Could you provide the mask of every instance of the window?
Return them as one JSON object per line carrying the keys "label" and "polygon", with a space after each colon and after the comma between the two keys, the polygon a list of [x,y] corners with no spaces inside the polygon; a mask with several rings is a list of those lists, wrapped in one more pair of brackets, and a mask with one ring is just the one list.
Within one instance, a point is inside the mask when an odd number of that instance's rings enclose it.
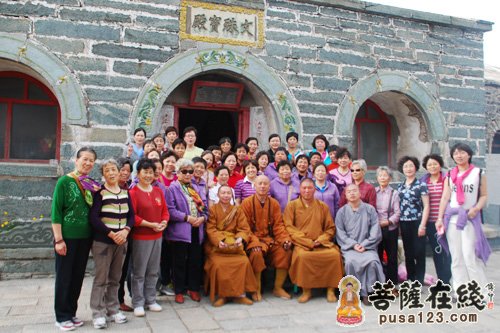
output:
{"label": "window", "polygon": [[60,108],[57,100],[50,90],[39,81],[27,75],[16,72],[0,72],[0,161],[48,163],[52,159],[59,159],[60,128]]}
{"label": "window", "polygon": [[369,169],[375,169],[379,166],[384,165],[390,166],[392,157],[391,136],[391,124],[389,119],[385,113],[371,100],[367,100],[360,108],[356,116],[355,123],[355,129],[357,140],[357,157],[365,159]]}

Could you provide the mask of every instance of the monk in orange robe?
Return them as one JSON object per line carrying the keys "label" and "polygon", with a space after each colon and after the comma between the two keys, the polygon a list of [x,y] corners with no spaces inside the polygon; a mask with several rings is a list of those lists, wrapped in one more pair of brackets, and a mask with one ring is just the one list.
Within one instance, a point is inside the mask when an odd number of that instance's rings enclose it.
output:
{"label": "monk in orange robe", "polygon": [[289,272],[292,282],[303,288],[303,294],[298,298],[298,303],[305,303],[311,299],[311,288],[327,288],[327,302],[337,302],[334,291],[343,275],[343,266],[340,252],[337,246],[332,242],[335,232],[335,227],[328,206],[314,197],[315,188],[313,180],[304,177],[300,185],[300,197],[290,202],[285,209],[283,217],[286,229],[290,235],[294,246],[291,265]]}
{"label": "monk in orange robe", "polygon": [[276,275],[273,293],[276,297],[287,299],[292,297],[283,289],[283,285],[286,279],[290,265],[292,252],[291,248],[292,244],[290,236],[286,230],[282,218],[281,209],[278,201],[269,196],[270,182],[269,177],[262,175],[256,178],[254,182],[256,193],[242,201],[241,207],[246,216],[252,232],[251,239],[248,245],[249,257],[255,276],[257,283],[257,292],[252,295],[254,301],[259,301],[262,299],[261,292],[261,273],[266,267],[266,261],[271,266],[276,268]]}
{"label": "monk in orange robe", "polygon": [[[224,305],[230,297],[236,303],[250,305],[254,302],[245,296],[246,292],[256,293],[257,286],[251,265],[245,251],[243,241],[248,242],[250,238],[250,230],[243,211],[239,208],[230,204],[232,197],[232,190],[228,185],[223,185],[218,189],[219,202],[210,208],[208,221],[206,227],[208,241],[205,244],[206,259],[204,267],[206,275],[205,280],[205,290],[210,289],[210,298],[215,308]],[[218,299],[214,300],[217,294]]]}

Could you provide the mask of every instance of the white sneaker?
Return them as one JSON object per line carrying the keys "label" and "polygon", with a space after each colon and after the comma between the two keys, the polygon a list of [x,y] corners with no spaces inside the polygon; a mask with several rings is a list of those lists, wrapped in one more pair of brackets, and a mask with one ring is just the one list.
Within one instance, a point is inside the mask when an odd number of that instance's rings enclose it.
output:
{"label": "white sneaker", "polygon": [[55,325],[57,328],[58,326],[61,331],[70,331],[75,330],[75,327],[72,321],[70,320],[62,322],[56,322]]}
{"label": "white sneaker", "polygon": [[141,306],[139,307],[134,308],[134,315],[137,317],[143,317],[145,316],[145,312],[144,307]]}
{"label": "white sneaker", "polygon": [[102,329],[107,327],[106,320],[106,318],[104,317],[100,317],[93,319],[93,324],[94,328],[98,329]]}
{"label": "white sneaker", "polygon": [[153,312],[158,312],[162,311],[162,307],[157,303],[155,303],[147,305],[148,310],[152,311]]}
{"label": "white sneaker", "polygon": [[122,312],[117,312],[117,313],[111,316],[111,320],[118,324],[122,324],[127,322],[128,319],[127,318]]}

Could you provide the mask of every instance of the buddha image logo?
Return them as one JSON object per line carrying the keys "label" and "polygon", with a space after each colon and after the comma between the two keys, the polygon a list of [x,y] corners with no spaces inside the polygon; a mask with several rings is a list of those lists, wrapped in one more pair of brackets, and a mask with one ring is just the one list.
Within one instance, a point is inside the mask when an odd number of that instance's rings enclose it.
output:
{"label": "buddha image logo", "polygon": [[341,326],[347,327],[360,326],[364,321],[364,311],[360,304],[360,298],[359,294],[360,288],[360,281],[355,277],[351,275],[347,275],[339,281],[340,299],[337,306],[337,324]]}

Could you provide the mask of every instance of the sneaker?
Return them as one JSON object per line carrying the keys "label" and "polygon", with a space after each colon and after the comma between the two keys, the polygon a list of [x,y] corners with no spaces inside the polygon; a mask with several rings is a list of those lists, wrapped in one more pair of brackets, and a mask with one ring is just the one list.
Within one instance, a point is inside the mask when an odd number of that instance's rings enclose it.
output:
{"label": "sneaker", "polygon": [[117,312],[117,313],[111,316],[111,320],[118,324],[122,324],[127,322],[128,319],[127,318],[122,312]]}
{"label": "sneaker", "polygon": [[134,315],[137,317],[143,317],[145,316],[145,312],[144,307],[141,306],[139,307],[134,308]]}
{"label": "sneaker", "polygon": [[107,327],[106,320],[106,318],[104,317],[100,317],[93,319],[93,324],[94,328],[98,329],[102,329]]}
{"label": "sneaker", "polygon": [[175,295],[175,293],[173,289],[170,285],[162,285],[159,290],[160,295],[173,296]]}
{"label": "sneaker", "polygon": [[148,310],[152,311],[153,312],[158,312],[162,311],[162,307],[157,303],[155,303],[147,305]]}
{"label": "sneaker", "polygon": [[84,322],[77,317],[73,317],[71,321],[72,321],[73,325],[76,327],[80,327],[84,325]]}
{"label": "sneaker", "polygon": [[75,327],[72,321],[70,320],[62,322],[56,322],[55,325],[57,328],[58,326],[61,331],[70,331],[75,330]]}

